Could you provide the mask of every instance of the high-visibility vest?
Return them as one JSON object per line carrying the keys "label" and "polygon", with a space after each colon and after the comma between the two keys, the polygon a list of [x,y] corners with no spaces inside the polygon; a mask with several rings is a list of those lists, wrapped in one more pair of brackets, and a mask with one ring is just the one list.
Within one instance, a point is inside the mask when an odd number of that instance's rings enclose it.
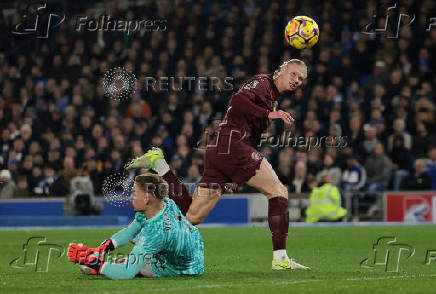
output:
{"label": "high-visibility vest", "polygon": [[326,183],[320,187],[314,188],[310,196],[310,202],[309,206],[306,210],[306,222],[316,222],[320,220],[330,220],[334,221],[346,215],[346,210],[341,205],[341,200],[340,193],[337,187],[329,183]]}

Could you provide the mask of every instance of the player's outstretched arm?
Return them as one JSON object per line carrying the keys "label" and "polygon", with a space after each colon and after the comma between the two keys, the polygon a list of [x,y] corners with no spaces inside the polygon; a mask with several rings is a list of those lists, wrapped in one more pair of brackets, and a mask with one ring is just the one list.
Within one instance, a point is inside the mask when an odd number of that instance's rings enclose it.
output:
{"label": "player's outstretched arm", "polygon": [[111,238],[104,241],[96,248],[88,248],[86,245],[80,244],[71,243],[69,247],[70,255],[69,253],[69,258],[72,262],[79,263],[79,260],[84,259],[89,255],[103,257],[105,254],[125,245],[137,235],[141,228],[141,226],[135,219],[128,227],[123,229],[117,233],[112,236]]}
{"label": "player's outstretched arm", "polygon": [[113,262],[107,262],[103,264],[100,270],[100,274],[104,275],[110,279],[118,280],[123,279],[133,279],[146,264],[151,261],[151,255],[145,254],[139,247],[135,247],[132,251],[128,256],[125,262],[121,264]]}
{"label": "player's outstretched arm", "polygon": [[119,248],[127,244],[138,234],[141,229],[141,225],[140,224],[135,218],[132,223],[127,227],[121,230],[112,236],[111,239],[115,247],[115,248]]}
{"label": "player's outstretched arm", "polygon": [[150,263],[152,258],[153,254],[160,252],[165,249],[167,249],[164,244],[165,236],[161,234],[156,234],[149,237],[146,242],[140,246],[136,245],[135,246],[128,256],[126,260],[123,264],[120,264],[112,262],[106,262],[100,269],[100,273],[111,279],[133,279],[147,263]]}

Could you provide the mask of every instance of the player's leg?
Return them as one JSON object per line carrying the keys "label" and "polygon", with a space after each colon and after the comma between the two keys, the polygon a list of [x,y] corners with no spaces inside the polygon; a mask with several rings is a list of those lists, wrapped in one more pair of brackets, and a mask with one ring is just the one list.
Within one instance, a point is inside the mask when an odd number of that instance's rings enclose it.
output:
{"label": "player's leg", "polygon": [[195,190],[193,195],[192,202],[187,213],[186,214],[186,218],[194,225],[201,223],[214,207],[220,198],[222,194],[221,188],[210,188],[197,186]]}
{"label": "player's leg", "polygon": [[222,158],[217,157],[214,149],[207,149],[205,156],[205,164],[204,173],[197,186],[194,192],[191,205],[185,217],[194,225],[201,223],[207,216],[214,207],[222,195],[223,191],[230,192],[235,185],[228,183],[231,179],[218,170],[214,164],[218,161],[226,161]]}
{"label": "player's leg", "polygon": [[187,212],[192,202],[192,198],[187,188],[172,171],[168,167],[168,171],[162,176],[165,181],[169,184],[169,191],[168,195],[177,205],[181,211],[184,216]]}
{"label": "player's leg", "polygon": [[[141,270],[137,273],[136,277],[157,277],[157,276],[154,272],[150,262],[147,262],[145,266],[141,268]],[[92,274],[92,269],[84,265],[81,265],[81,270],[83,274],[90,275]],[[111,260],[111,263],[118,264],[123,264],[126,262],[126,258],[115,258]]]}
{"label": "player's leg", "polygon": [[300,265],[288,257],[286,250],[286,243],[289,227],[288,194],[286,187],[281,183],[272,167],[264,157],[256,173],[245,183],[261,191],[268,199],[268,219],[269,227],[272,233],[273,253],[272,269],[307,269],[307,267]]}
{"label": "player's leg", "polygon": [[151,169],[159,174],[169,185],[169,198],[173,200],[177,204],[183,215],[187,215],[186,214],[192,201],[192,199],[187,188],[179,179],[170,169],[168,163],[165,161],[163,153],[161,149],[154,147],[146,152],[145,154],[140,157],[136,158],[126,165],[126,170],[134,169],[139,168]]}
{"label": "player's leg", "polygon": [[215,181],[210,180],[206,180],[209,176],[204,175],[197,186],[195,190],[192,198],[192,202],[186,215],[186,218],[194,225],[201,223],[209,214],[219,200],[223,193],[232,193],[238,187],[237,183],[233,182],[229,182],[225,183],[224,177],[218,175],[214,177]]}

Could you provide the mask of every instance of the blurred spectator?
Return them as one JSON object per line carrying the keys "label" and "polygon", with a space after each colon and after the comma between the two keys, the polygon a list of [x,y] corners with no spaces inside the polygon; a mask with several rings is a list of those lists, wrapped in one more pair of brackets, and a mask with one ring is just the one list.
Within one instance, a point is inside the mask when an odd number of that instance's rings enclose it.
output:
{"label": "blurred spectator", "polygon": [[40,181],[39,181],[34,189],[34,193],[37,195],[42,196],[46,196],[53,195],[52,192],[51,187],[58,177],[55,173],[55,171],[53,167],[49,165],[48,165],[44,167],[43,171],[43,175]]}
{"label": "blurred spectator", "polygon": [[344,190],[349,191],[358,191],[364,188],[367,178],[365,169],[360,165],[355,154],[351,154],[347,159],[347,167],[342,173],[342,186]]}
{"label": "blurred spectator", "polygon": [[278,177],[282,184],[283,183],[289,190],[289,188],[291,181],[291,168],[292,164],[291,157],[285,150],[281,150],[279,154],[278,159],[278,164],[276,172]]}
{"label": "blurred spectator", "polygon": [[401,135],[396,135],[393,140],[393,147],[390,154],[390,158],[392,159],[393,181],[393,190],[398,191],[400,187],[402,180],[406,177],[410,175],[411,163],[412,159],[409,150],[406,149],[404,145],[404,137]]}
{"label": "blurred spectator", "polygon": [[365,160],[367,156],[368,156],[373,153],[373,151],[378,141],[377,136],[376,127],[368,124],[367,124],[365,125],[364,126],[364,135],[365,139],[362,141],[359,147],[359,153],[363,158]]}
{"label": "blurred spectator", "polygon": [[322,165],[321,155],[319,151],[320,150],[316,148],[308,152],[307,161],[307,168],[308,174],[315,176],[316,176],[321,169]]}
{"label": "blurred spectator", "polygon": [[330,154],[326,153],[324,156],[323,165],[321,170],[317,175],[317,177],[318,181],[322,181],[321,176],[328,172],[331,174],[329,175],[332,179],[331,183],[336,187],[340,187],[342,173],[340,168],[335,164],[335,160],[333,156]]}
{"label": "blurred spectator", "polygon": [[424,157],[426,156],[428,151],[428,147],[436,144],[436,137],[428,132],[428,125],[421,121],[417,123],[416,128],[416,134],[414,137],[412,150],[414,155],[418,158]]}
{"label": "blurred spectator", "polygon": [[405,149],[410,150],[411,150],[412,146],[412,135],[408,134],[405,128],[406,126],[404,120],[400,118],[395,119],[393,126],[394,133],[388,136],[388,152],[392,152],[392,151],[394,147],[394,140],[398,135],[399,136],[403,137],[404,147]]}
{"label": "blurred spectator", "polygon": [[199,169],[197,165],[191,165],[188,170],[188,174],[187,175],[182,181],[188,189],[190,195],[193,195],[195,188],[198,182],[200,181],[201,177]]}
{"label": "blurred spectator", "polygon": [[178,154],[174,154],[169,164],[171,169],[177,174],[179,178],[183,178],[186,174],[184,169],[183,168],[183,164],[182,157]]}
{"label": "blurred spectator", "polygon": [[19,176],[17,182],[17,186],[13,196],[15,198],[22,198],[31,196],[29,187],[28,180],[26,176]]}
{"label": "blurred spectator", "polygon": [[360,142],[362,142],[364,137],[362,127],[361,120],[359,116],[357,115],[353,115],[349,123],[349,129],[351,133],[348,137],[348,145],[356,149],[357,148],[359,147]]}
{"label": "blurred spectator", "polygon": [[1,170],[0,173],[0,198],[12,198],[14,195],[16,189],[16,185],[11,176],[11,174],[9,170]]}
{"label": "blurred spectator", "polygon": [[310,191],[307,181],[307,167],[305,162],[301,161],[300,161],[296,163],[295,167],[295,171],[294,178],[291,182],[290,188],[289,189],[289,193],[305,193]]}
{"label": "blurred spectator", "polygon": [[383,145],[381,142],[377,142],[374,149],[373,154],[367,158],[365,164],[365,168],[367,175],[367,191],[383,191],[387,189],[392,169],[392,163],[388,156],[385,154]]}
{"label": "blurred spectator", "polygon": [[428,154],[428,158],[426,161],[426,168],[427,172],[430,176],[432,180],[432,190],[436,190],[436,146],[433,146],[429,149]]}
{"label": "blurred spectator", "polygon": [[63,167],[58,173],[58,177],[54,183],[53,184],[52,189],[53,193],[57,196],[63,196],[69,193],[70,191],[70,185],[71,179],[80,175],[81,175],[81,170],[76,169],[75,167],[75,163],[73,158],[69,156],[68,156],[64,158],[63,163]]}
{"label": "blurred spectator", "polygon": [[24,176],[27,178],[27,179],[28,185],[30,181],[32,176],[33,160],[33,159],[32,155],[26,155],[19,169],[19,175]]}
{"label": "blurred spectator", "polygon": [[403,179],[401,183],[401,189],[411,191],[424,191],[431,190],[432,186],[432,181],[430,175],[426,171],[425,159],[417,159],[414,164],[415,168],[415,173]]}

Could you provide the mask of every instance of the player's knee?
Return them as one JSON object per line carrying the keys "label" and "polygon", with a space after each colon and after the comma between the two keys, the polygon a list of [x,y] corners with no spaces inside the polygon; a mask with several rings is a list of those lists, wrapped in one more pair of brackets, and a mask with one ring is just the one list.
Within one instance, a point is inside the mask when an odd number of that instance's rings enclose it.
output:
{"label": "player's knee", "polygon": [[280,182],[279,181],[275,183],[268,189],[266,189],[266,193],[265,193],[268,198],[276,197],[279,196],[283,197],[287,199],[288,197],[288,191],[286,187]]}
{"label": "player's knee", "polygon": [[280,196],[285,198],[288,199],[288,189],[284,185],[280,183],[280,194],[279,194]]}

